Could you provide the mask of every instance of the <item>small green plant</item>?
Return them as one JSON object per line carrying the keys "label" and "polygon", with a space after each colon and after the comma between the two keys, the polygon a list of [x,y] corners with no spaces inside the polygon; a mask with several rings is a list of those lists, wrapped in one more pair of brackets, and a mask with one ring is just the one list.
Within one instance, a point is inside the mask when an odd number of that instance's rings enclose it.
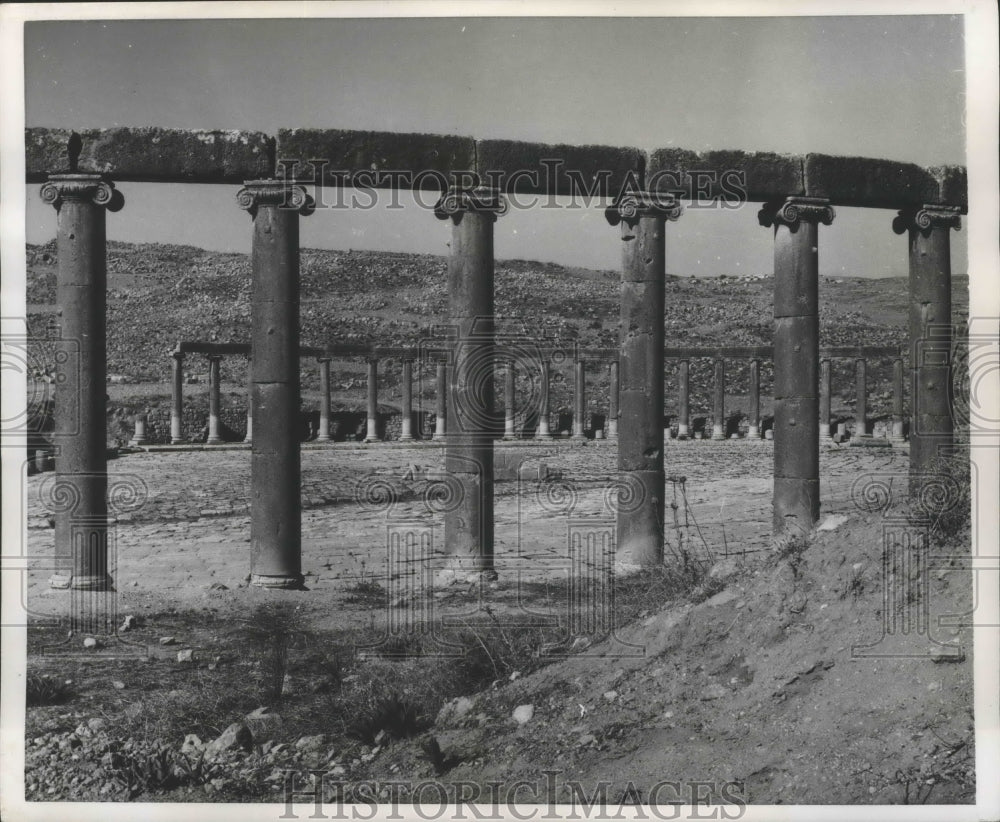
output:
{"label": "small green plant", "polygon": [[36,707],[60,704],[67,702],[73,695],[69,685],[52,677],[42,674],[29,673],[26,682],[26,707]]}
{"label": "small green plant", "polygon": [[358,716],[347,725],[346,734],[368,744],[374,744],[381,733],[392,739],[401,739],[418,734],[426,724],[425,718],[421,716],[417,706],[402,699],[399,695],[393,693],[375,698],[368,706],[362,708]]}
{"label": "small green plant", "polygon": [[366,562],[362,558],[356,582],[347,588],[348,594],[345,601],[352,604],[379,606],[385,606],[387,599],[387,591],[367,570]]}
{"label": "small green plant", "polygon": [[266,702],[280,701],[282,695],[288,664],[288,656],[289,648],[293,640],[301,631],[297,626],[297,619],[294,613],[295,609],[286,603],[265,603],[255,608],[247,621],[247,634],[253,644],[257,645],[260,659],[262,699]]}

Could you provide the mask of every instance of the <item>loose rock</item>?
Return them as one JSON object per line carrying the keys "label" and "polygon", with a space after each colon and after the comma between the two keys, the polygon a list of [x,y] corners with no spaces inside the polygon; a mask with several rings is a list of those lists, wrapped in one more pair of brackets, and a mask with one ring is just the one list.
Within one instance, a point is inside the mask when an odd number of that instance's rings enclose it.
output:
{"label": "loose rock", "polygon": [[530,704],[525,704],[517,707],[513,712],[512,717],[519,725],[523,725],[531,720],[534,714],[534,706]]}

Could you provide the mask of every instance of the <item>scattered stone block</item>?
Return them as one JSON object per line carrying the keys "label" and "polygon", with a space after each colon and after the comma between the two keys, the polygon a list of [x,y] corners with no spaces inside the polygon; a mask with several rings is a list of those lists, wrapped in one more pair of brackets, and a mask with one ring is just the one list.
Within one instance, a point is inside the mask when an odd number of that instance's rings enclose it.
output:
{"label": "scattered stone block", "polygon": [[230,724],[222,734],[206,746],[204,754],[206,760],[211,760],[226,751],[237,749],[249,750],[253,743],[253,736],[249,728],[242,721]]}
{"label": "scattered stone block", "polygon": [[704,701],[714,700],[726,697],[729,693],[728,689],[718,683],[711,683],[702,690],[700,698]]}
{"label": "scattered stone block", "polygon": [[831,515],[826,517],[822,523],[818,526],[817,531],[831,531],[835,530],[848,521],[849,517],[846,515]]}
{"label": "scattered stone block", "polygon": [[324,734],[310,735],[301,737],[295,744],[296,749],[303,752],[313,752],[321,750],[327,743],[327,736]]}
{"label": "scattered stone block", "polygon": [[515,708],[512,714],[512,718],[520,725],[523,725],[532,720],[534,713],[534,706],[530,704],[524,704]]}
{"label": "scattered stone block", "polygon": [[442,725],[457,722],[466,717],[472,710],[474,706],[474,701],[468,697],[462,696],[447,702],[442,706],[436,718],[436,724]]}
{"label": "scattered stone block", "polygon": [[205,744],[196,734],[187,734],[185,737],[181,747],[181,753],[190,756],[196,756],[201,754],[205,749]]}

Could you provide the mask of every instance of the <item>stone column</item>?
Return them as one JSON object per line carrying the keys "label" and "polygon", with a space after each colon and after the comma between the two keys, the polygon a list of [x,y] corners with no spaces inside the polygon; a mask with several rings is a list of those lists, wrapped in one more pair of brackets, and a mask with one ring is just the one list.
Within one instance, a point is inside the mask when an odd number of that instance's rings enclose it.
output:
{"label": "stone column", "polygon": [[585,396],[585,361],[578,358],[575,362],[574,405],[572,440],[582,440],[586,439],[584,432],[584,418],[586,413]]}
{"label": "stone column", "polygon": [[[54,587],[103,592],[113,586],[108,566],[106,424],[106,211],[119,211],[124,200],[111,183],[98,174],[52,174],[40,191],[42,201],[56,208],[58,261],[57,296],[60,329],[56,344],[56,368],[54,406],[55,484],[50,493],[55,525],[55,571],[49,582]],[[104,631],[106,615],[89,610],[89,594],[72,598],[73,627]]]}
{"label": "stone column", "polygon": [[715,369],[714,392],[713,425],[711,440],[725,440],[725,362],[723,358],[717,357],[714,363]]}
{"label": "stone column", "polygon": [[378,421],[377,416],[378,374],[378,360],[373,357],[368,359],[367,394],[367,429],[364,442],[371,443],[379,441],[377,426]]}
{"label": "stone column", "polygon": [[216,444],[224,442],[220,434],[220,363],[221,357],[212,355],[208,357],[209,363],[209,410],[207,444]]}
{"label": "stone column", "polygon": [[784,202],[763,207],[758,217],[762,225],[774,227],[774,312],[775,316],[774,357],[775,380],[773,525],[775,533],[808,534],[815,525],[820,511],[819,488],[818,375],[819,365],[818,270],[818,223],[831,224],[835,214],[828,201],[818,198],[790,197]]}
{"label": "stone column", "polygon": [[867,429],[867,377],[866,360],[858,357],[855,362],[856,368],[856,395],[855,418],[855,437],[869,437]]}
{"label": "stone column", "polygon": [[950,449],[953,444],[953,424],[950,401],[951,385],[951,285],[950,230],[960,228],[960,208],[925,204],[921,209],[902,210],[892,225],[897,234],[908,233],[909,259],[909,324],[911,381],[910,438],[910,492],[918,495],[924,484],[922,477],[934,472],[934,463],[941,452]]}
{"label": "stone column", "polygon": [[331,441],[330,427],[330,357],[321,357],[317,360],[319,367],[319,386],[320,394],[318,430],[316,440],[323,442]]}
{"label": "stone column", "polygon": [[617,440],[618,436],[619,402],[620,381],[619,378],[619,364],[617,360],[613,360],[610,364],[609,369],[609,410],[606,437],[610,440]]}
{"label": "stone column", "polygon": [[618,443],[618,466],[621,491],[618,498],[617,539],[618,562],[623,568],[656,566],[662,563],[664,535],[663,387],[665,272],[665,221],[679,218],[681,208],[671,197],[654,195],[647,192],[627,192],[605,211],[609,224],[621,226],[622,250],[620,368],[620,425]]}
{"label": "stone column", "polygon": [[686,439],[690,436],[689,423],[689,359],[683,359],[679,361],[678,376],[679,405],[678,420],[678,439]]}
{"label": "stone column", "polygon": [[171,354],[172,362],[172,380],[171,429],[171,444],[179,444],[184,442],[183,431],[183,374],[184,354],[176,350]]}
{"label": "stone column", "polygon": [[147,424],[147,414],[144,412],[135,416],[134,425],[134,432],[133,436],[129,442],[129,446],[142,446],[148,444],[146,428]]}
{"label": "stone column", "polygon": [[548,440],[552,437],[550,430],[549,417],[550,410],[549,405],[550,367],[549,359],[543,358],[541,363],[540,380],[540,390],[538,420],[535,439]]}
{"label": "stone column", "polygon": [[446,361],[442,360],[437,362],[436,381],[436,396],[435,429],[432,439],[440,441],[446,438],[447,389],[448,382]]}
{"label": "stone column", "polygon": [[820,365],[819,408],[819,440],[831,440],[831,404],[832,400],[831,369],[831,362],[829,358],[821,358]]}
{"label": "stone column", "polygon": [[252,359],[248,354],[247,359],[247,375],[246,382],[247,402],[246,425],[246,431],[244,443],[252,443],[253,400],[253,393],[252,389],[253,385]]}
{"label": "stone column", "polygon": [[504,433],[503,439],[508,441],[517,439],[515,428],[515,359],[509,359],[506,364],[505,385],[505,410]]}
{"label": "stone column", "polygon": [[402,376],[401,426],[400,441],[410,442],[414,440],[412,424],[413,409],[412,394],[412,370],[413,360],[405,356],[402,361]]}
{"label": "stone column", "polygon": [[446,475],[457,491],[457,503],[444,512],[445,556],[452,570],[476,571],[495,578],[494,563],[493,437],[494,433],[494,222],[507,208],[499,191],[490,189],[450,189],[435,208],[438,218],[452,221],[451,252],[448,265],[449,319],[456,332],[450,381],[446,450]]}
{"label": "stone column", "polygon": [[904,429],[904,367],[902,358],[898,357],[893,360],[893,398],[891,439],[898,442],[905,442]]}
{"label": "stone column", "polygon": [[299,214],[311,211],[311,200],[303,187],[280,180],[248,181],[236,196],[238,205],[249,212],[253,221],[251,323],[253,415],[257,422],[252,444],[251,481],[251,585],[278,588],[301,588],[303,580],[301,569],[301,516],[299,332]]}
{"label": "stone column", "polygon": [[750,360],[750,393],[749,422],[747,438],[753,440],[760,440],[760,360],[755,358]]}

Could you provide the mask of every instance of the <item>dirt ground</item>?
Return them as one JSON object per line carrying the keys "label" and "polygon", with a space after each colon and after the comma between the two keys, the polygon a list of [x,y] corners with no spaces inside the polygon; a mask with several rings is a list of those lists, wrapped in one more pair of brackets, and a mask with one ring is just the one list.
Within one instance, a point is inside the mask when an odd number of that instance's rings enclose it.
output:
{"label": "dirt ground", "polygon": [[[615,519],[614,443],[497,444],[496,583],[487,586],[421,573],[421,563],[403,562],[389,549],[398,534],[427,538],[431,556],[441,545],[441,518],[422,497],[444,454],[435,444],[303,447],[303,593],[249,588],[249,450],[241,448],[136,452],[109,463],[111,479],[137,491],[119,495],[114,540],[117,620],[133,615],[140,629],[122,637],[131,647],[82,666],[45,649],[68,641],[46,618],[65,613],[69,594],[47,586],[53,536],[44,502],[48,473],[27,480],[28,569],[24,593],[36,630],[29,638],[29,670],[73,675],[83,697],[74,704],[28,709],[28,798],[119,798],[81,780],[45,795],[38,769],[71,768],[45,734],[62,734],[96,712],[124,734],[141,699],[134,659],[142,658],[142,689],[185,693],[176,650],[191,649],[199,678],[225,663],[226,632],[263,603],[290,605],[298,625],[316,634],[357,630],[388,640],[435,625],[489,619],[502,639],[544,624],[564,636],[523,670],[513,670],[473,694],[440,694],[420,732],[363,744],[330,736],[328,756],[296,760],[302,783],[317,766],[338,783],[327,799],[363,785],[435,779],[451,789],[495,783],[507,792],[524,779],[537,787],[534,801],[570,802],[604,789],[610,802],[691,801],[693,783],[703,782],[716,803],[731,795],[748,804],[974,802],[971,632],[957,616],[972,610],[970,580],[960,561],[969,551],[968,530],[941,543],[935,522],[920,522],[897,499],[909,465],[905,448],[825,446],[821,458],[822,528],[808,543],[775,543],[771,535],[771,442],[665,442],[668,481],[666,566],[698,568],[696,586],[654,594],[630,580],[632,600],[612,602],[611,616],[573,610],[571,578],[587,578],[599,601],[609,583],[591,566],[573,565],[572,540],[605,534]],[[151,801],[280,801],[282,779],[273,775],[264,794],[246,798],[221,786],[151,788],[138,797]],[[256,741],[298,746],[315,731],[287,697],[276,725],[255,730]],[[359,667],[391,680],[393,662],[361,653]],[[222,714],[210,726],[222,731],[233,717]],[[891,505],[872,492],[886,487],[895,498]],[[108,692],[111,676],[122,678],[122,689]]]}

